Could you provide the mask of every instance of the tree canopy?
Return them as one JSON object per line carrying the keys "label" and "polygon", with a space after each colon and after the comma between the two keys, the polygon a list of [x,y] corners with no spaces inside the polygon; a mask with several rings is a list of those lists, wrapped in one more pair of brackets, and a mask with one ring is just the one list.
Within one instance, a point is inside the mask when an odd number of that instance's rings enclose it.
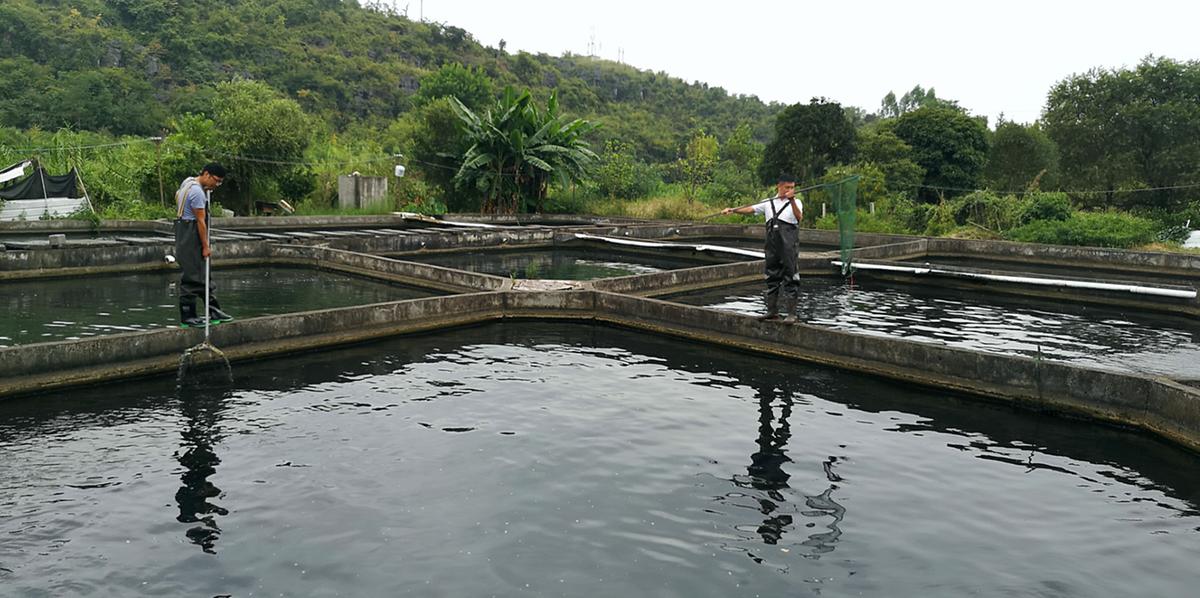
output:
{"label": "tree canopy", "polygon": [[972,117],[960,110],[939,105],[920,108],[904,114],[895,120],[890,129],[899,139],[912,148],[912,160],[926,172],[923,181],[925,186],[918,195],[931,200],[946,194],[953,195],[980,187],[989,149],[988,129],[982,119]]}
{"label": "tree canopy", "polygon": [[763,159],[759,167],[759,178],[765,184],[771,184],[782,173],[788,173],[805,182],[821,177],[827,168],[836,164],[850,162],[855,156],[856,131],[839,104],[822,98],[814,98],[807,104],[796,104],[788,107],[776,118],[774,135],[766,146]]}
{"label": "tree canopy", "polygon": [[1165,58],[1148,57],[1133,69],[1097,69],[1062,80],[1049,91],[1044,118],[1046,132],[1061,152],[1062,173],[1066,183],[1074,188],[1109,190],[1109,195],[1099,197],[1109,204],[1119,200],[1126,205],[1136,203],[1162,208],[1172,208],[1189,198],[1200,197],[1196,190],[1168,189],[1136,194],[1119,194],[1123,190],[1172,187],[1200,183],[1200,61],[1180,62]]}

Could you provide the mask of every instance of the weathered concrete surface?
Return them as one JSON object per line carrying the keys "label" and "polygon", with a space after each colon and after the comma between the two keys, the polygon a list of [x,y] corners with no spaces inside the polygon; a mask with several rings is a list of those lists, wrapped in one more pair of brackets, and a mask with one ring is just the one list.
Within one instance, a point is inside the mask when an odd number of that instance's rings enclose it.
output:
{"label": "weathered concrete surface", "polygon": [[926,256],[928,240],[920,237],[920,239],[874,245],[867,247],[859,247],[854,250],[854,260],[900,260]]}
{"label": "weathered concrete surface", "polygon": [[[592,320],[785,357],[1017,403],[1028,408],[1085,415],[1111,422],[1139,427],[1200,451],[1200,389],[1161,378],[1111,372],[1027,358],[983,353],[905,340],[808,326],[765,322],[738,314],[601,291],[564,290],[539,292],[501,291],[419,299],[239,320],[214,327],[212,342],[234,361],[339,345],[395,335],[507,318],[562,318]],[[0,349],[0,396],[34,392],[136,376],[174,372],[183,350],[200,342],[202,330],[171,329]]]}
{"label": "weathered concrete surface", "polygon": [[448,268],[416,262],[411,262],[360,253],[329,248],[298,245],[272,245],[270,249],[269,259],[272,264],[284,264],[314,267],[348,273],[371,278],[391,281],[452,292],[494,291],[511,287],[511,280],[503,277]]}
{"label": "weathered concrete surface", "polygon": [[554,241],[554,231],[549,229],[538,229],[514,231],[489,229],[458,229],[451,231],[444,231],[406,235],[397,235],[363,238],[350,238],[334,240],[329,242],[330,247],[365,253],[385,255],[402,258],[403,254],[421,252],[440,252],[489,247],[500,249],[512,247],[526,248],[551,245]]}
{"label": "weathered concrete surface", "polygon": [[390,227],[402,227],[406,223],[402,217],[394,215],[372,215],[368,216],[287,216],[212,218],[212,224],[215,228],[229,230],[265,229],[292,230],[331,228]]}
{"label": "weathered concrete surface", "polygon": [[593,288],[610,292],[632,294],[642,296],[655,296],[696,290],[718,286],[725,286],[765,280],[763,259],[692,268],[610,278],[592,281]]}
{"label": "weathered concrete surface", "polygon": [[1085,415],[1116,423],[1140,427],[1200,451],[1200,390],[1167,379],[1105,371],[1022,357],[989,354],[893,338],[861,334],[809,326],[764,322],[739,314],[599,291],[596,298],[597,320],[671,335],[784,356],[904,381],[1015,402],[1030,408]]}
{"label": "weathered concrete surface", "polygon": [[[363,341],[387,336],[464,324],[502,317],[504,302],[503,293],[479,293],[428,298],[246,319],[226,323],[212,328],[212,344],[222,350],[230,360],[244,360],[289,352]],[[169,329],[114,335],[87,339],[0,348],[0,396],[43,391],[75,385],[90,384],[124,378],[173,372],[178,367],[183,351],[203,341],[203,331],[199,329]]]}
{"label": "weathered concrete surface", "polygon": [[138,232],[171,232],[171,223],[161,220],[150,221],[138,220],[103,220],[98,226],[89,221],[72,219],[9,221],[0,222],[0,237],[7,233],[18,234],[29,234],[59,232],[72,232],[95,233],[99,235]]}
{"label": "weathered concrete surface", "polygon": [[1193,254],[1135,251],[1131,250],[1034,244],[1002,241],[989,241],[932,238],[928,240],[928,254],[934,255],[960,256],[1017,260],[1070,267],[1095,266],[1112,270],[1151,271],[1157,273],[1173,273],[1186,277],[1200,279],[1200,255]]}
{"label": "weathered concrete surface", "polygon": [[[106,247],[69,247],[54,249],[26,250],[12,250],[0,252],[0,280],[46,277],[63,277],[122,272],[145,271],[174,268],[164,260],[165,255],[174,253],[173,242],[150,245],[125,245]],[[213,244],[213,260],[224,266],[233,266],[262,261],[269,253],[269,243],[264,241],[234,241]]]}

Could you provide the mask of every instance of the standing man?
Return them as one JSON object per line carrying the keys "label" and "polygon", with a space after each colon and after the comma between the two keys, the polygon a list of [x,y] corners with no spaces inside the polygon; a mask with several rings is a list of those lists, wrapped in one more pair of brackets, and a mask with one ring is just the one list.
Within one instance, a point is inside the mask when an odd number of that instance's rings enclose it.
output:
{"label": "standing man", "polygon": [[[222,184],[227,169],[215,162],[205,165],[199,176],[185,178],[176,194],[177,208],[177,218],[174,222],[175,246],[175,255],[181,270],[179,297],[181,327],[204,326],[205,319],[197,316],[196,306],[197,298],[205,295],[205,262],[211,255],[209,240],[210,208],[210,193]],[[210,319],[215,323],[232,320],[231,316],[220,310],[213,286],[209,280],[209,303],[206,307]]]}
{"label": "standing man", "polygon": [[778,320],[780,293],[785,295],[786,323],[797,322],[796,310],[799,292],[798,255],[798,227],[803,215],[801,200],[796,197],[794,176],[784,174],[778,177],[776,196],[752,205],[723,209],[721,214],[763,214],[766,221],[765,246],[765,270],[767,282],[766,299],[767,314],[760,319],[767,320]]}

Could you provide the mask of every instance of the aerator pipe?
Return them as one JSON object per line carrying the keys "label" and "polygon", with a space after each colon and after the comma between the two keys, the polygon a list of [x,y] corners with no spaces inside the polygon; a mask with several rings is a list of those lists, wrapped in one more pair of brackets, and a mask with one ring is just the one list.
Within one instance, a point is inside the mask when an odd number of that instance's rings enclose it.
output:
{"label": "aerator pipe", "polygon": [[[1060,279],[988,274],[947,270],[878,264],[859,264],[854,264],[854,269],[907,272],[918,275],[930,274],[943,276],[1042,286],[1057,286],[1071,288],[1125,292],[1137,294],[1187,299],[1194,299],[1198,296],[1195,290],[1174,289],[1124,284]],[[833,261],[832,264],[838,267],[842,266],[842,261]]]}

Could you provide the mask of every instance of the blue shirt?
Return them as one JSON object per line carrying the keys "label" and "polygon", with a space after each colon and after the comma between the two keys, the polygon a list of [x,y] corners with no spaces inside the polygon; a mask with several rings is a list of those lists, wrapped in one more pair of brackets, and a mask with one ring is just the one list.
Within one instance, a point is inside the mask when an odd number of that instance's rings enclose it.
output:
{"label": "blue shirt", "polygon": [[192,221],[196,220],[195,209],[207,209],[206,195],[199,183],[193,183],[187,187],[186,193],[182,200],[182,205],[178,205],[180,201],[177,196],[177,203],[179,218],[183,220]]}

